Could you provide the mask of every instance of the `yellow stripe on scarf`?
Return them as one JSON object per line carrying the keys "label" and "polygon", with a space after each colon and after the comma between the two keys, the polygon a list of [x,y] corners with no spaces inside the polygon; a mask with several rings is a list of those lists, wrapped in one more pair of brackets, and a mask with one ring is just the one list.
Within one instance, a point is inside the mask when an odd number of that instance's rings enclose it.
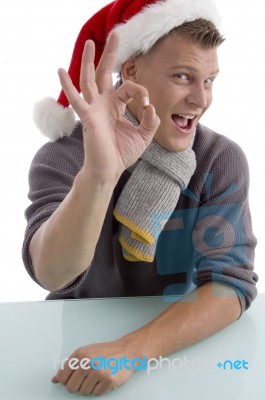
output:
{"label": "yellow stripe on scarf", "polygon": [[[127,218],[123,216],[115,209],[114,208],[113,214],[117,221],[118,221],[128,228],[133,232],[141,237],[141,239],[140,241],[146,244],[148,244],[153,245],[155,241],[155,238],[148,232],[144,230],[140,227],[136,225],[133,221],[128,220]],[[131,237],[133,237],[132,234]]]}

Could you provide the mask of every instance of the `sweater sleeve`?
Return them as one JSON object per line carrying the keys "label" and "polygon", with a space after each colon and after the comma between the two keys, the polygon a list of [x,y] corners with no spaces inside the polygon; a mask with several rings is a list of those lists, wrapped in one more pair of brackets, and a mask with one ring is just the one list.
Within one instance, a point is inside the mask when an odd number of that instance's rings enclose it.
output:
{"label": "sweater sleeve", "polygon": [[[195,227],[193,231],[192,238],[195,250],[195,264],[194,283],[199,286],[211,281],[218,281],[232,286],[236,292],[240,301],[242,313],[248,308],[257,295],[256,284],[258,280],[257,274],[253,271],[254,265],[254,252],[257,241],[253,233],[248,199],[249,183],[249,170],[247,160],[241,148],[235,143],[220,135],[210,152],[217,154],[209,169],[205,170],[201,177],[204,187]],[[211,158],[210,153],[207,158]]]}
{"label": "sweater sleeve", "polygon": [[[31,203],[25,212],[27,222],[22,251],[22,258],[27,271],[33,280],[42,286],[38,281],[35,275],[29,252],[30,241],[35,233],[40,227],[53,213],[61,203],[72,188],[74,179],[82,166],[84,157],[82,139],[82,133],[79,125],[71,137],[63,138],[55,142],[48,142],[37,152],[31,164],[29,172],[29,192],[28,196]],[[74,281],[74,286],[71,282],[71,290],[82,282],[86,273],[84,273]]]}

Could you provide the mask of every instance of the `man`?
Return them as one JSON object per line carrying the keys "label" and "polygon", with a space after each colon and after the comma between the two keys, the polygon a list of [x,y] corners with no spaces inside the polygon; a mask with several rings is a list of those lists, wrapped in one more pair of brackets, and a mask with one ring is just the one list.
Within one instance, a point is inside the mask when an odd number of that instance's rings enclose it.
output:
{"label": "man", "polygon": [[[179,299],[154,320],[137,330],[110,343],[90,344],[75,351],[69,358],[122,357],[159,357],[175,352],[205,338],[238,319],[255,297],[257,276],[252,270],[256,240],[252,232],[248,200],[248,168],[244,153],[235,143],[199,124],[199,120],[211,104],[213,82],[218,74],[217,50],[223,39],[216,27],[217,13],[212,1],[130,1],[116,0],[90,19],[80,32],[68,74],[63,70],[58,71],[63,89],[57,103],[48,99],[38,107],[36,119],[44,132],[57,141],[48,143],[35,155],[30,172],[30,198],[32,202],[26,213],[28,223],[23,251],[24,264],[33,279],[51,292],[47,299],[149,295],[163,295]],[[125,369],[112,376],[109,370],[73,370],[67,365],[52,378],[52,382],[65,384],[69,392],[100,395],[125,383],[134,371]],[[80,124],[72,123],[69,102],[80,118]],[[121,79],[113,89],[112,71],[119,72]]]}

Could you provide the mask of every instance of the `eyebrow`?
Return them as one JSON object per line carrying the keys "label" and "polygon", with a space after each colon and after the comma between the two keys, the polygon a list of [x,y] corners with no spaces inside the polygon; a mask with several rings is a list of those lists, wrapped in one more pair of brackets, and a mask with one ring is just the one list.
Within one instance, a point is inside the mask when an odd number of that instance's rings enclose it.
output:
{"label": "eyebrow", "polygon": [[[170,70],[173,69],[186,69],[194,72],[198,72],[197,69],[191,66],[183,65],[176,65],[178,66],[174,66],[170,68]],[[216,75],[221,71],[218,69],[215,71],[210,73],[210,75]]]}

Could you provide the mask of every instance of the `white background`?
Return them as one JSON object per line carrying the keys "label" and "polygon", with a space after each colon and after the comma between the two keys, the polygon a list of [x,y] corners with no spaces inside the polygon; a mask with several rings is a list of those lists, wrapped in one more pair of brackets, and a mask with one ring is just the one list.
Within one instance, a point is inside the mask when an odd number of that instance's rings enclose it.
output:
{"label": "white background", "polygon": [[[32,123],[32,109],[34,102],[46,96],[58,97],[60,89],[56,71],[60,67],[68,68],[75,40],[82,26],[91,15],[110,1],[74,0],[7,0],[0,3],[1,73],[1,85],[0,106],[2,123],[1,130],[0,162],[1,166],[1,188],[0,261],[0,301],[42,300],[47,293],[35,284],[26,273],[21,258],[21,249],[25,226],[24,211],[29,203],[27,199],[28,186],[27,177],[30,163],[35,153],[46,140]],[[264,53],[265,43],[265,14],[262,8],[262,0],[217,0],[223,18],[222,31],[228,39],[219,50],[221,72],[215,84],[214,103],[202,121],[206,125],[239,143],[247,155],[251,174],[250,201],[254,231],[259,241],[256,253],[256,270],[260,277],[258,288],[261,293],[265,291],[265,275],[263,265],[263,251],[265,247],[264,222],[264,172],[265,168],[264,139],[265,131],[264,127],[265,59]]]}

